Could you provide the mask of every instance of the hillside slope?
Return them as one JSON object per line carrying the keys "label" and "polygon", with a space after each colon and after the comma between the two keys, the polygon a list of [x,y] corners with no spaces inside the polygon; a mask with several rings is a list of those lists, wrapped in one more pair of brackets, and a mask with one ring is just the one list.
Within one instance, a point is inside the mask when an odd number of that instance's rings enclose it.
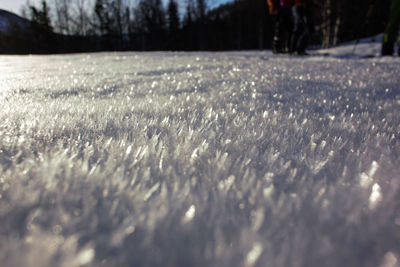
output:
{"label": "hillside slope", "polygon": [[21,28],[23,29],[27,29],[30,25],[30,21],[19,16],[13,13],[0,9],[0,33],[7,33],[12,30],[13,25],[17,25]]}

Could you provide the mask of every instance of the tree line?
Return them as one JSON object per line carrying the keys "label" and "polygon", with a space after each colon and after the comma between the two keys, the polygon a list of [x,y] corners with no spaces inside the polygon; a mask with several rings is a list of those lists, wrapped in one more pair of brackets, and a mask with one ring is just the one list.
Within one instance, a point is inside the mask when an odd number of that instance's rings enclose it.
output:
{"label": "tree line", "polygon": [[[212,9],[205,0],[187,0],[182,6],[175,0],[170,0],[165,4],[160,0],[136,0],[135,2],[127,0],[43,0],[40,6],[25,5],[22,10],[22,15],[33,22],[29,30],[14,27],[7,36],[0,36],[0,51],[13,53],[46,53],[100,51],[121,51],[130,50],[143,51],[166,50],[220,50],[269,49],[274,29],[273,17],[268,13],[267,0],[236,0]],[[333,46],[340,42],[375,34],[383,31],[390,6],[390,0],[369,1],[363,0],[319,0],[310,5],[313,30],[310,45],[328,47]]]}

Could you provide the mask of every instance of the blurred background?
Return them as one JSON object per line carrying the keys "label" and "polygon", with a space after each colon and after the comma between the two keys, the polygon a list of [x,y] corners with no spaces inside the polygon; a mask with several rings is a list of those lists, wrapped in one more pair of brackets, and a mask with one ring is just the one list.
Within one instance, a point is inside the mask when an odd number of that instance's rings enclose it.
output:
{"label": "blurred background", "polygon": [[[208,50],[214,51],[231,50],[271,49],[276,19],[269,11],[267,0],[112,0],[31,0],[26,2],[15,0],[3,0],[0,4],[0,54],[58,53],[109,51],[149,51],[162,50],[185,51]],[[384,31],[390,8],[391,0],[372,1],[368,0],[315,0],[308,3],[310,32],[309,48],[328,48],[343,42],[377,34]]]}

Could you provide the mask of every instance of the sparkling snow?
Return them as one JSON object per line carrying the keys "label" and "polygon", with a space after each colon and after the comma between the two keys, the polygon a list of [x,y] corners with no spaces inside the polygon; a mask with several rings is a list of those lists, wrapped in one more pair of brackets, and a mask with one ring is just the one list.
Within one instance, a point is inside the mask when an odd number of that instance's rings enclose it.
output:
{"label": "sparkling snow", "polygon": [[107,53],[41,56],[0,56],[0,266],[303,266],[399,266],[400,244],[400,68],[399,58],[381,57],[365,59],[351,56],[339,49],[329,51],[331,56],[294,57],[273,55],[269,52],[139,53]]}

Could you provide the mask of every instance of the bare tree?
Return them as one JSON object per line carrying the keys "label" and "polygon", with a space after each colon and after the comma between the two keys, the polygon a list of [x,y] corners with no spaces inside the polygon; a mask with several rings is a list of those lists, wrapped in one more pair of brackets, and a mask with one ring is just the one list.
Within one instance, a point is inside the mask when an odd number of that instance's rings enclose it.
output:
{"label": "bare tree", "polygon": [[29,19],[30,17],[30,10],[29,12],[31,4],[29,0],[26,0],[26,3],[20,7],[20,15],[24,18]]}
{"label": "bare tree", "polygon": [[54,8],[55,16],[55,30],[60,33],[70,35],[71,33],[71,14],[69,2],[68,0],[54,0],[53,4]]}
{"label": "bare tree", "polygon": [[344,4],[343,0],[326,0],[322,2],[322,23],[321,27],[322,33],[322,47],[325,48],[336,46],[339,40],[339,33],[342,22],[342,14],[341,10],[343,9]]}
{"label": "bare tree", "polygon": [[117,33],[117,35],[122,37],[122,36],[124,32],[124,18],[125,14],[124,13],[125,9],[122,0],[114,0],[112,3],[112,14],[115,19],[115,26]]}
{"label": "bare tree", "polygon": [[73,5],[74,11],[73,24],[74,26],[73,33],[80,36],[86,36],[91,29],[91,25],[88,13],[89,7],[89,1],[87,0],[74,0]]}
{"label": "bare tree", "polygon": [[165,12],[161,0],[141,0],[138,5],[134,10],[134,22],[136,31],[140,38],[141,42],[141,48],[144,50],[148,50],[161,49],[162,47],[165,34],[165,28],[166,24],[165,17]]}
{"label": "bare tree", "polygon": [[53,7],[54,13],[53,15],[55,23],[56,31],[63,34],[72,35],[85,36],[92,31],[93,25],[90,19],[90,5],[94,2],[91,0],[53,0]]}

